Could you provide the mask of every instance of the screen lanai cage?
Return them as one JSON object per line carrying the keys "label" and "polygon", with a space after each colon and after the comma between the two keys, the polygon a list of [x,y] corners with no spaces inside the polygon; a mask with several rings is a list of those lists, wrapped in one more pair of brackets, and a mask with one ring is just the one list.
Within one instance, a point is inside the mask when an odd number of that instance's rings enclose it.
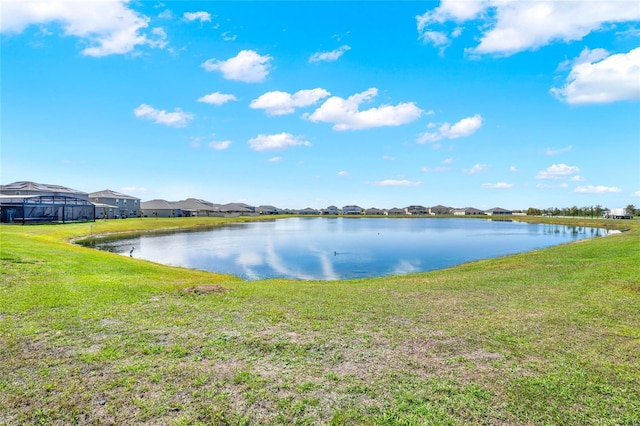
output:
{"label": "screen lanai cage", "polygon": [[87,200],[73,196],[57,195],[53,196],[35,195],[2,195],[0,198],[0,221],[4,223],[17,223],[21,224],[34,223],[45,223],[49,222],[60,223],[74,222],[95,221],[95,206]]}

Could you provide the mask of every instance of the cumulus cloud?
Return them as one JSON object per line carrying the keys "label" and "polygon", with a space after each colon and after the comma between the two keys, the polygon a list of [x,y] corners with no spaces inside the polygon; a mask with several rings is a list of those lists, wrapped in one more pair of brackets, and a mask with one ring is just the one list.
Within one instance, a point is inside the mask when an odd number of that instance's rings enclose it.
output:
{"label": "cumulus cloud", "polygon": [[261,134],[256,137],[251,139],[248,141],[249,145],[252,149],[257,151],[272,150],[280,150],[296,146],[311,146],[311,142],[304,140],[299,136],[295,136],[289,133],[284,132],[279,134],[267,135]]}
{"label": "cumulus cloud", "polygon": [[192,113],[185,112],[178,108],[176,108],[174,112],[168,112],[165,110],[159,110],[147,104],[142,104],[133,110],[135,116],[152,120],[156,123],[166,125],[172,127],[185,127],[194,117]]}
{"label": "cumulus cloud", "polygon": [[271,162],[280,162],[282,161],[282,157],[277,156],[275,157],[270,158],[266,161]]}
{"label": "cumulus cloud", "polygon": [[225,79],[253,83],[264,81],[269,72],[270,66],[270,62],[273,58],[267,55],[263,56],[252,50],[242,50],[236,56],[226,60],[209,59],[200,66],[207,71],[220,71]]}
{"label": "cumulus cloud", "polygon": [[535,179],[552,180],[561,180],[570,178],[573,175],[575,175],[580,172],[579,167],[573,166],[569,166],[565,164],[553,164],[547,168],[538,172]]}
{"label": "cumulus cloud", "polygon": [[477,114],[471,117],[464,118],[452,125],[447,122],[439,125],[434,123],[429,123],[428,128],[434,128],[438,127],[436,131],[429,131],[418,135],[417,143],[435,142],[444,139],[454,139],[469,136],[476,132],[483,125],[483,120],[481,114]]}
{"label": "cumulus cloud", "polygon": [[216,150],[223,150],[228,149],[232,142],[228,140],[224,140],[226,141],[213,141],[208,144],[209,147]]}
{"label": "cumulus cloud", "polygon": [[518,168],[515,166],[510,166],[509,169],[510,172],[518,172]]}
{"label": "cumulus cloud", "polygon": [[419,38],[425,42],[439,46],[447,45],[461,30],[460,24],[472,20],[479,20],[481,24],[473,26],[481,28],[482,34],[478,45],[468,50],[472,54],[489,54],[508,55],[527,50],[533,50],[557,41],[568,42],[580,40],[591,32],[600,30],[607,24],[622,22],[632,22],[640,19],[640,9],[635,1],[514,1],[492,0],[442,0],[439,6],[416,17]]}
{"label": "cumulus cloud", "polygon": [[199,11],[197,12],[185,12],[183,16],[183,18],[187,21],[194,21],[198,20],[202,23],[207,22],[211,22],[211,14],[207,12],[203,11]]}
{"label": "cumulus cloud", "polygon": [[603,49],[584,49],[578,58],[573,61],[572,67],[563,87],[551,89],[551,93],[560,100],[572,104],[585,104],[608,103],[627,100],[640,100],[640,46],[627,53],[614,54],[610,55]]}
{"label": "cumulus cloud", "polygon": [[500,182],[496,183],[487,183],[480,185],[484,188],[493,189],[501,189],[512,188],[514,185],[510,183],[503,182]]}
{"label": "cumulus cloud", "polygon": [[345,171],[340,171],[336,174],[339,176],[345,176],[349,175],[349,172]]}
{"label": "cumulus cloud", "polygon": [[303,116],[313,122],[320,122],[333,123],[333,130],[341,131],[348,130],[358,130],[386,126],[397,126],[409,123],[419,118],[423,111],[412,102],[381,106],[362,111],[359,110],[361,104],[370,100],[377,96],[378,92],[377,88],[371,88],[363,92],[353,95],[346,99],[334,95],[328,99],[315,111],[311,114]]}
{"label": "cumulus cloud", "polygon": [[318,52],[313,54],[309,59],[310,63],[323,61],[327,62],[331,62],[335,61],[341,57],[345,52],[351,49],[349,45],[344,45],[334,50],[326,52]]}
{"label": "cumulus cloud", "polygon": [[374,186],[389,187],[413,187],[421,185],[421,182],[417,182],[408,180],[401,180],[388,179],[372,183]]}
{"label": "cumulus cloud", "polygon": [[590,185],[586,186],[581,186],[576,188],[573,192],[580,193],[600,194],[609,193],[618,193],[623,191],[619,188],[615,187],[610,187],[599,185],[597,186]]}
{"label": "cumulus cloud", "polygon": [[129,8],[127,1],[79,1],[50,0],[46,1],[2,1],[2,12],[0,16],[0,32],[5,33],[20,33],[26,28],[32,25],[44,26],[51,24],[60,24],[64,35],[78,37],[87,45],[82,51],[83,55],[99,57],[115,54],[123,54],[131,52],[138,46],[147,46],[157,48],[164,48],[167,44],[165,31],[151,30],[148,35],[143,32],[149,25],[149,18]]}
{"label": "cumulus cloud", "polygon": [[233,101],[237,101],[236,95],[228,94],[223,94],[219,92],[215,92],[210,94],[202,96],[196,100],[199,102],[216,105],[221,105],[228,102]]}
{"label": "cumulus cloud", "polygon": [[316,103],[320,100],[330,96],[330,93],[324,89],[316,88],[315,89],[301,90],[292,95],[286,92],[278,91],[267,92],[251,102],[250,108],[257,109],[264,109],[268,115],[274,116],[290,114],[295,112],[295,108],[308,106]]}
{"label": "cumulus cloud", "polygon": [[479,173],[484,172],[488,169],[488,165],[479,163],[476,164],[468,169],[462,169],[465,174],[473,175]]}

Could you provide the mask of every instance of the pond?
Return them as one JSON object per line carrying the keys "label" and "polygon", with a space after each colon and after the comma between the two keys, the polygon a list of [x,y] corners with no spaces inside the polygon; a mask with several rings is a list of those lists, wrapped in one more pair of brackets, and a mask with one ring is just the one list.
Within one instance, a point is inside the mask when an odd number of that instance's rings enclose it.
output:
{"label": "pond", "polygon": [[441,269],[470,261],[523,252],[578,240],[608,235],[609,231],[596,228],[497,220],[444,218],[293,218],[237,224],[195,232],[176,232],[168,234],[148,234],[124,238],[93,239],[84,244],[100,249],[164,264],[230,274],[251,280],[281,277],[302,280],[331,280],[386,276]]}

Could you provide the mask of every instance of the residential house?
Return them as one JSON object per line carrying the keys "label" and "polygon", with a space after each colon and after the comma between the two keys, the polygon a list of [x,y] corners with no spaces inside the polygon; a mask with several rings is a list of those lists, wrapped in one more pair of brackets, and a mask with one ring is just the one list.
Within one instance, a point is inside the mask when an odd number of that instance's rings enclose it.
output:
{"label": "residential house", "polygon": [[0,221],[4,223],[17,223],[60,222],[95,221],[95,208],[88,198],[88,193],[58,185],[37,183],[29,181],[19,181],[4,185],[0,185]]}
{"label": "residential house", "polygon": [[218,217],[223,215],[220,211],[220,205],[205,200],[192,198],[188,198],[188,199],[170,203],[175,207],[180,209],[185,217],[195,217],[193,216],[205,217],[209,216]]}
{"label": "residential house", "polygon": [[386,211],[381,209],[375,208],[371,207],[373,208],[366,209],[365,212],[366,215],[385,215],[386,213]]}
{"label": "residential house", "polygon": [[451,208],[449,207],[444,206],[440,205],[435,205],[437,206],[430,207],[428,210],[430,215],[446,215],[451,214]]}
{"label": "residential house", "polygon": [[177,206],[173,203],[165,200],[159,199],[143,202],[140,203],[140,208],[143,217],[160,217],[164,218],[175,217],[180,217],[184,216],[183,211]]}
{"label": "residential house", "polygon": [[308,207],[307,208],[300,210],[297,213],[301,215],[319,215],[321,211]]}
{"label": "residential house", "polygon": [[428,210],[426,207],[418,205],[412,205],[405,208],[405,210],[406,214],[411,215],[424,215],[428,214]]}
{"label": "residential house", "polygon": [[500,216],[511,215],[514,213],[510,210],[508,210],[498,207],[496,207],[485,211],[485,215],[486,214],[490,216]]}
{"label": "residential house", "polygon": [[405,215],[406,213],[404,209],[396,208],[392,208],[388,210],[387,211],[387,215],[392,216],[401,215]]}
{"label": "residential house", "polygon": [[459,209],[453,209],[453,214],[456,215],[484,215],[485,213],[481,210],[475,208],[469,207],[465,208]]}
{"label": "residential house", "polygon": [[242,203],[229,203],[220,206],[220,211],[226,216],[250,216],[255,215],[255,207]]}
{"label": "residential house", "polygon": [[115,218],[140,217],[140,199],[135,197],[114,191],[109,189],[95,192],[88,194],[89,200],[96,205],[96,217],[101,218]]}
{"label": "residential house", "polygon": [[274,206],[270,205],[262,205],[255,208],[255,213],[257,213],[261,215],[272,215],[279,214],[279,210]]}
{"label": "residential house", "polygon": [[342,208],[342,214],[345,215],[361,215],[363,211],[364,210],[360,207],[355,205],[347,205]]}
{"label": "residential house", "polygon": [[321,210],[321,214],[326,215],[339,215],[341,212],[339,208],[333,205],[331,205],[324,209]]}

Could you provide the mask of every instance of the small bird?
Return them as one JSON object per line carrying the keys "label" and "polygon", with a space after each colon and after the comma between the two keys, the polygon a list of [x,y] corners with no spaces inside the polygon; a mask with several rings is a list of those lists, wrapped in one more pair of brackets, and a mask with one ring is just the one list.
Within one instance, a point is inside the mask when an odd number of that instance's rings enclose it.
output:
{"label": "small bird", "polygon": [[129,255],[130,253],[130,257],[132,257],[132,253],[134,252],[135,248],[136,247],[132,247],[132,250],[131,248]]}

